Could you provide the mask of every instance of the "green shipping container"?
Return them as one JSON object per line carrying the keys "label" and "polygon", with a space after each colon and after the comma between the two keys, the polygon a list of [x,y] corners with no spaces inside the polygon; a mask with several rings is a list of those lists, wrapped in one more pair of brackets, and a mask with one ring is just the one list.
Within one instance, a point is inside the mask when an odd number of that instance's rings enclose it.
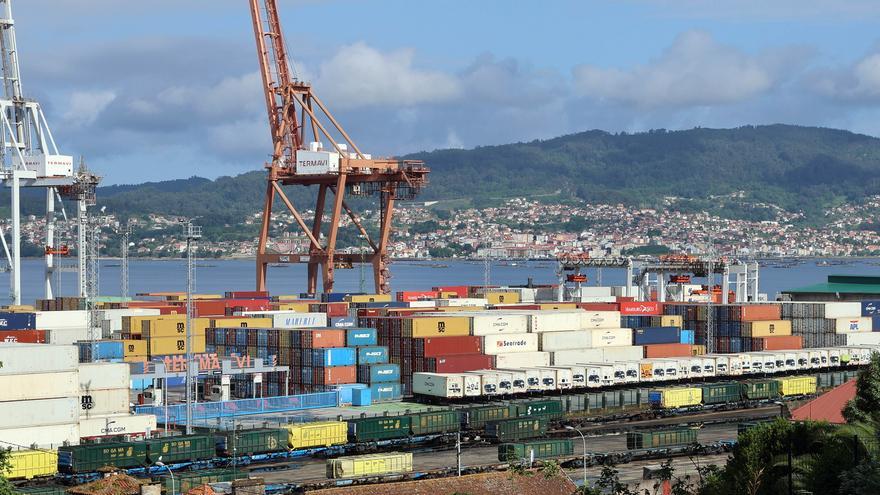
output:
{"label": "green shipping container", "polygon": [[217,452],[227,456],[236,455],[248,455],[278,452],[287,450],[288,438],[289,433],[287,429],[255,429],[251,430],[241,430],[234,432],[220,432],[215,438]]}
{"label": "green shipping container", "polygon": [[208,435],[189,435],[183,436],[150,439],[145,441],[148,447],[148,461],[155,464],[160,458],[164,464],[172,462],[205,460],[215,458],[215,445],[213,437]]}
{"label": "green shipping container", "polygon": [[208,483],[227,482],[248,477],[248,471],[227,469],[223,470],[209,470],[177,473],[174,477],[173,492],[172,489],[172,480],[170,476],[164,475],[159,477],[164,492],[169,495],[173,493],[186,493],[192,489]]}
{"label": "green shipping container", "polygon": [[59,462],[59,471],[63,473],[86,473],[93,472],[102,467],[107,466],[122,468],[129,468],[145,466],[149,463],[147,456],[147,444],[143,442],[120,442],[118,443],[88,444],[77,446],[63,446],[58,448]]}
{"label": "green shipping container", "polygon": [[495,406],[483,406],[464,409],[459,411],[461,423],[466,429],[483,429],[487,422],[494,421],[516,417],[516,407],[509,405],[499,405]]}
{"label": "green shipping container", "polygon": [[460,428],[459,416],[457,411],[449,410],[447,411],[438,411],[418,413],[411,415],[411,431],[412,435],[423,435],[441,433],[448,433],[458,431]]}
{"label": "green shipping container", "polygon": [[742,392],[745,397],[752,400],[763,399],[770,399],[778,397],[779,393],[779,385],[777,381],[773,380],[755,380],[742,383]]}
{"label": "green shipping container", "polygon": [[487,437],[502,442],[514,441],[538,437],[545,435],[547,430],[547,420],[543,417],[539,418],[518,418],[491,422],[487,423],[485,428]]}
{"label": "green shipping container", "polygon": [[533,454],[534,459],[539,459],[554,458],[573,455],[574,451],[573,441],[569,439],[562,439],[558,440],[545,440],[520,443],[505,443],[498,446],[498,459],[502,462],[513,462],[522,459],[531,459]]}
{"label": "green shipping container", "polygon": [[350,438],[356,442],[365,442],[408,437],[411,426],[411,416],[396,416],[390,417],[360,418],[348,421],[348,433]]}
{"label": "green shipping container", "polygon": [[542,400],[540,401],[530,401],[515,404],[517,413],[516,418],[539,417],[549,420],[558,419],[563,416],[563,406],[561,401],[557,400]]}
{"label": "green shipping container", "polygon": [[719,383],[715,384],[702,385],[702,402],[707,405],[737,402],[741,401],[741,388],[739,383]]}
{"label": "green shipping container", "polygon": [[627,448],[631,450],[664,448],[691,444],[697,442],[697,430],[688,428],[679,428],[645,432],[627,432]]}

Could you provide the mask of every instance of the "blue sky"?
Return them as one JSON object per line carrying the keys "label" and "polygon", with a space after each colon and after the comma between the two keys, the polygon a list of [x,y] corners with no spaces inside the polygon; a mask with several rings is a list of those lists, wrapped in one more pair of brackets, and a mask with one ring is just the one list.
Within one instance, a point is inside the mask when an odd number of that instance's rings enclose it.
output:
{"label": "blue sky", "polygon": [[[827,126],[880,136],[880,36],[875,28],[880,18],[880,1],[862,0],[830,2],[815,0],[714,0],[518,1],[278,0],[288,41],[299,77],[309,80],[362,148],[377,155],[533,140],[591,129],[634,132],[653,128],[728,127],[751,124],[784,123]],[[209,178],[260,169],[268,154],[269,144],[247,0],[18,0],[14,3],[25,92],[43,102],[54,133],[67,154],[81,155],[111,183],[131,183],[201,175]]]}

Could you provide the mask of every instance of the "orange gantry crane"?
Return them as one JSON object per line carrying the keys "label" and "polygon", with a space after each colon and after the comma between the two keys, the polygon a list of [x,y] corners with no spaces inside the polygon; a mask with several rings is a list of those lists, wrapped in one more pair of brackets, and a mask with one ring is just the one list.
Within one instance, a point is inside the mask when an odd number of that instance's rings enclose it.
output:
{"label": "orange gantry crane", "polygon": [[[427,182],[428,168],[420,161],[389,159],[375,159],[361,151],[313,91],[311,85],[298,79],[293,75],[281,26],[276,0],[250,0],[250,5],[273,145],[271,162],[265,165],[268,171],[266,193],[256,261],[256,290],[265,290],[269,264],[282,263],[308,263],[308,292],[317,293],[318,271],[322,272],[323,292],[333,292],[334,268],[350,268],[355,263],[372,263],[376,293],[390,293],[388,246],[395,201],[413,199]],[[276,195],[289,211],[308,241],[308,252],[269,252],[268,247],[273,207]],[[378,196],[379,226],[376,239],[370,236],[361,219],[345,200],[346,196]],[[309,226],[282,188],[287,185],[318,186],[314,218]],[[336,253],[336,244],[343,211],[347,214],[370,249],[363,253]],[[324,220],[326,205],[330,203],[330,218],[325,227]]]}

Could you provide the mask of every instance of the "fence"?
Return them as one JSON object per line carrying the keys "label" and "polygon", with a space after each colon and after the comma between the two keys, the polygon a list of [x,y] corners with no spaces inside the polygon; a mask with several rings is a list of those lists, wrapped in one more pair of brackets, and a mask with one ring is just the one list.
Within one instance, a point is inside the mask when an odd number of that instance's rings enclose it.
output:
{"label": "fence", "polygon": [[834,485],[841,481],[838,473],[858,466],[862,461],[877,459],[879,443],[877,439],[868,435],[834,435],[813,439],[798,437],[797,432],[792,431],[793,437],[783,441],[784,451],[773,464],[772,470],[777,476],[775,482],[771,481],[777,493],[791,495],[821,495],[833,492],[829,484]]}
{"label": "fence", "polygon": [[[227,417],[231,417],[293,411],[297,411],[320,408],[334,407],[338,406],[338,391],[309,394],[214,402],[201,402],[192,405],[192,415],[194,420],[221,419]],[[138,414],[152,414],[156,416],[158,423],[180,424],[186,422],[186,404],[176,404],[167,406],[137,406],[134,411]]]}

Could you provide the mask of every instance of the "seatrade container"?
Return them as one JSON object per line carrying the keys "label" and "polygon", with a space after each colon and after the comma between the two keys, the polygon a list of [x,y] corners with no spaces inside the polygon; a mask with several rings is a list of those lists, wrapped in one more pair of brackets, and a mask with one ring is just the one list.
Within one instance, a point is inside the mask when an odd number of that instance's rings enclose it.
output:
{"label": "seatrade container", "polygon": [[464,397],[464,385],[463,376],[459,374],[446,374],[417,372],[413,374],[413,382],[412,389],[414,394],[446,398],[460,398]]}
{"label": "seatrade container", "polygon": [[357,365],[387,363],[389,360],[389,352],[388,347],[382,346],[371,346],[367,347],[361,347],[357,348]]}
{"label": "seatrade container", "polygon": [[539,334],[501,334],[497,335],[492,335],[483,337],[483,352],[488,355],[492,355],[523,352],[537,352],[539,347]]}
{"label": "seatrade container", "polygon": [[341,421],[324,421],[320,422],[310,422],[299,424],[293,424],[286,426],[287,433],[286,444],[292,449],[300,449],[316,447],[329,447],[335,445],[341,445],[347,443],[348,423]]}
{"label": "seatrade container", "polygon": [[495,356],[495,367],[500,369],[515,368],[521,368],[544,367],[550,366],[550,352],[519,352],[517,353],[499,354]]}
{"label": "seatrade container", "polygon": [[348,328],[346,330],[345,345],[349,347],[374,346],[378,344],[377,330],[372,328]]}
{"label": "seatrade container", "polygon": [[658,302],[650,302],[632,301],[634,302],[621,301],[619,304],[619,311],[621,315],[634,316],[648,316],[661,315],[663,306]]}
{"label": "seatrade container", "polygon": [[37,477],[41,477],[52,476],[57,473],[57,455],[53,452],[38,450],[14,450],[9,452],[9,461],[10,465],[8,469],[1,472],[6,478],[11,480],[22,479],[31,479]]}
{"label": "seatrade container", "polygon": [[40,344],[45,344],[49,343],[50,334],[45,330],[0,330],[0,343],[17,343]]}
{"label": "seatrade container", "polygon": [[855,317],[853,318],[837,318],[835,321],[835,332],[839,334],[867,332],[872,332],[872,317]]}
{"label": "seatrade container", "polygon": [[659,327],[637,328],[632,331],[633,337],[633,344],[638,345],[665,344],[676,344],[680,343],[681,337],[681,331],[680,327],[668,326],[666,327]]}
{"label": "seatrade container", "polygon": [[815,376],[810,376],[806,377],[787,377],[777,379],[780,395],[784,396],[807,395],[816,393],[817,387],[817,380]]}
{"label": "seatrade container", "polygon": [[36,329],[36,313],[12,312],[0,312],[0,330],[22,330],[26,329],[31,330]]}
{"label": "seatrade container", "polygon": [[412,453],[384,453],[344,457],[326,460],[326,477],[332,479],[373,476],[411,472],[413,468],[412,461]]}
{"label": "seatrade container", "polygon": [[455,336],[451,337],[433,337],[413,339],[413,356],[438,357],[467,354],[479,354],[483,352],[483,338],[475,336]]}
{"label": "seatrade container", "polygon": [[368,383],[399,382],[401,378],[400,365],[392,363],[384,364],[363,365],[358,367],[357,380],[362,383]]}

